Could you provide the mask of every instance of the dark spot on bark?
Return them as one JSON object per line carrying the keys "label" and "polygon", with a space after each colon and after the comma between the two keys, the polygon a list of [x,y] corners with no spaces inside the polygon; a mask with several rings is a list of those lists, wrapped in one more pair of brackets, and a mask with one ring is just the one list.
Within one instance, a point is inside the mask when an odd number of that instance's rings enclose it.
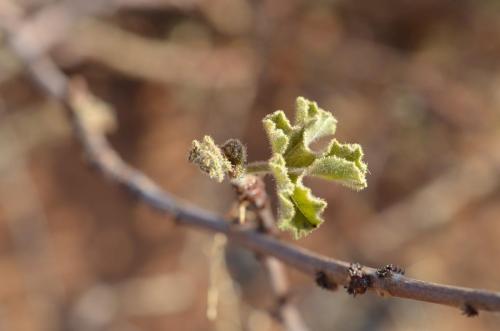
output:
{"label": "dark spot on bark", "polygon": [[277,303],[278,307],[281,307],[287,304],[290,300],[290,296],[289,294],[285,294],[283,295],[279,295],[277,298]]}
{"label": "dark spot on bark", "polygon": [[371,277],[363,272],[361,265],[357,263],[353,263],[349,268],[349,276],[350,280],[348,285],[345,288],[347,289],[347,293],[353,295],[354,297],[359,294],[364,294],[368,288],[372,286],[372,281]]}
{"label": "dark spot on bark", "polygon": [[334,290],[337,288],[337,284],[329,279],[327,275],[322,271],[318,271],[316,274],[315,279],[316,284],[320,287],[327,290]]}
{"label": "dark spot on bark", "polygon": [[404,275],[406,271],[402,268],[396,265],[393,264],[389,264],[385,266],[380,268],[376,271],[376,274],[378,278],[390,278],[393,274],[397,274]]}

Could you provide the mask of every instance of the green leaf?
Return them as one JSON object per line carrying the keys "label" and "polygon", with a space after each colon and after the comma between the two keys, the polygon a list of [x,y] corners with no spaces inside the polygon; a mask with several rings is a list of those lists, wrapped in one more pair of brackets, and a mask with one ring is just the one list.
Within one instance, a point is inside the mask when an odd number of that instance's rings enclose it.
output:
{"label": "green leaf", "polygon": [[290,230],[296,239],[305,236],[318,227],[323,221],[321,215],[327,205],[325,201],[312,195],[311,190],[303,185],[301,176],[293,176],[296,178],[290,178],[286,166],[284,158],[279,154],[274,154],[269,163],[272,172],[275,178],[277,186],[277,193],[279,201],[278,224],[279,228],[285,230]]}
{"label": "green leaf", "polygon": [[298,97],[296,103],[295,125],[291,126],[289,121],[283,111],[277,111],[265,117],[263,121],[264,127],[268,136],[273,152],[281,154],[285,159],[287,165],[291,167],[305,167],[311,164],[316,158],[315,153],[309,145],[318,139],[335,133],[337,121],[332,114],[318,107],[316,103],[308,100],[302,97]]}
{"label": "green leaf", "polygon": [[280,154],[274,154],[272,158],[270,159],[269,164],[272,173],[275,179],[277,188],[277,193],[279,201],[278,216],[278,220],[279,224],[287,222],[293,218],[295,214],[294,210],[294,206],[289,198],[293,193],[295,187],[288,174],[284,159]]}
{"label": "green leaf", "polygon": [[363,158],[364,154],[362,148],[359,144],[343,144],[339,143],[336,139],[333,139],[330,144],[326,151],[325,156],[335,156],[354,162],[356,167],[365,175],[367,171],[367,165],[363,162]]}
{"label": "green leaf", "polygon": [[343,185],[356,190],[360,190],[366,188],[367,185],[365,177],[365,172],[363,172],[358,168],[354,162],[335,156],[327,156],[315,160],[311,166],[306,169],[305,174],[308,175],[328,180],[333,180]]}
{"label": "green leaf", "polygon": [[223,181],[225,174],[230,172],[233,170],[230,161],[226,158],[221,150],[214,142],[210,136],[204,136],[202,143],[194,139],[192,143],[192,147],[189,153],[189,161],[199,166],[200,170],[208,174],[210,178],[214,179],[219,182]]}
{"label": "green leaf", "polygon": [[337,121],[332,114],[318,107],[316,103],[299,96],[296,102],[295,122],[293,127],[283,111],[277,111],[265,117],[263,123],[273,151],[273,156],[269,161],[269,167],[276,181],[279,204],[279,228],[291,231],[296,238],[306,235],[319,226],[323,221],[321,216],[326,206],[325,201],[312,195],[311,190],[303,185],[302,180],[303,176],[312,176],[334,181],[356,190],[364,189],[367,185],[366,180],[367,165],[362,161],[363,153],[360,145],[354,144],[341,144],[333,138],[327,148],[321,151],[315,151],[311,148],[311,144],[321,138],[333,135],[336,130]]}
{"label": "green leaf", "polygon": [[296,103],[297,112],[296,116],[298,125],[302,124],[304,127],[304,145],[308,146],[317,139],[326,136],[335,134],[337,121],[330,112],[328,112],[318,107],[316,102],[310,101],[302,97],[298,97]]}
{"label": "green leaf", "polygon": [[269,138],[271,145],[272,151],[275,153],[284,153],[288,145],[289,141],[289,136],[292,131],[291,125],[283,111],[278,111],[266,116],[263,120],[264,127]]}
{"label": "green leaf", "polygon": [[312,195],[311,190],[303,185],[300,176],[297,180],[293,194],[290,199],[294,205],[294,215],[291,219],[281,220],[278,226],[282,229],[288,229],[292,231],[296,239],[305,236],[318,227],[324,221],[321,216],[327,205],[326,201]]}
{"label": "green leaf", "polygon": [[362,159],[364,155],[360,144],[341,144],[335,139],[333,139],[326,151],[322,156],[318,158],[306,169],[305,174],[308,175],[338,182],[343,185],[356,190],[360,190],[366,188],[367,184],[366,180],[367,166]]}
{"label": "green leaf", "polygon": [[286,194],[290,195],[293,193],[294,185],[288,174],[288,170],[286,166],[285,161],[282,155],[276,153],[269,161],[269,166],[274,177],[276,182],[278,192],[286,192]]}

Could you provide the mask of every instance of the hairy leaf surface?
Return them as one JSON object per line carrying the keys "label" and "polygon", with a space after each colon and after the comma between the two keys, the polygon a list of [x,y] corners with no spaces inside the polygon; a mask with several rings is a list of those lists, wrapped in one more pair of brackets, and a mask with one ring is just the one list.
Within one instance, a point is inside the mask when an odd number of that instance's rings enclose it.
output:
{"label": "hairy leaf surface", "polygon": [[303,176],[311,176],[334,181],[353,189],[359,190],[366,187],[366,178],[367,167],[363,160],[363,153],[360,145],[354,144],[342,144],[333,138],[325,149],[316,151],[311,148],[311,144],[321,138],[334,135],[336,129],[337,121],[331,113],[319,108],[317,104],[302,97],[298,97],[296,103],[295,121],[292,126],[283,111],[277,111],[265,117],[263,123],[274,154],[269,163],[271,171],[276,180],[279,205],[279,228],[291,231],[297,239],[308,234],[323,222],[322,214],[326,206],[325,201],[312,195],[311,190],[302,184]]}

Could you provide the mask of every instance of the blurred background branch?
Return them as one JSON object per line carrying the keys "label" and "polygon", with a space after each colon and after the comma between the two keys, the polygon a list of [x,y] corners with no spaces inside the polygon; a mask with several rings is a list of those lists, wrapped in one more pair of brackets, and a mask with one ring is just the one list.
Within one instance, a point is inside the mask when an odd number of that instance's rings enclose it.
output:
{"label": "blurred background branch", "polygon": [[[48,57],[25,61],[35,81],[45,90],[60,101],[68,110],[76,134],[86,153],[92,166],[96,167],[106,177],[122,185],[157,210],[172,214],[177,222],[200,227],[213,231],[226,234],[229,238],[259,253],[275,257],[304,272],[315,275],[319,272],[325,274],[329,282],[351,287],[353,276],[347,263],[333,260],[280,242],[252,230],[238,229],[221,219],[198,207],[178,203],[170,193],[164,191],[148,177],[125,163],[108,143],[104,135],[108,128],[89,120],[86,114],[100,109],[105,105],[88,92],[85,81],[76,79],[69,81]],[[388,295],[454,306],[462,309],[469,315],[477,315],[477,310],[500,311],[500,293],[435,284],[414,280],[395,274],[384,277],[378,277],[375,269],[368,268],[363,276],[369,278],[368,286],[382,296]],[[256,208],[262,209],[259,215],[264,227],[271,231],[271,215],[265,207],[267,202],[253,202]],[[277,296],[283,291],[283,275],[277,275],[275,269],[273,276],[282,278],[277,282],[273,282]],[[23,50],[14,44],[13,48],[22,54]],[[29,59],[29,56],[23,55],[22,59]],[[301,329],[293,326],[289,330]],[[287,315],[282,314],[284,321]]]}

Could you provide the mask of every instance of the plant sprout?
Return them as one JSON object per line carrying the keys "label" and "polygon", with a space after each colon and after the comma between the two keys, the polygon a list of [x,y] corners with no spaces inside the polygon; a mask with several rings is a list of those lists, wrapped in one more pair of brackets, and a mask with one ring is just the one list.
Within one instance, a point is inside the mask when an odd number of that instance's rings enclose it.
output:
{"label": "plant sprout", "polygon": [[332,114],[318,107],[317,103],[298,96],[296,103],[295,123],[292,125],[283,111],[279,110],[264,117],[263,124],[273,153],[269,160],[250,163],[246,163],[246,150],[243,144],[236,139],[231,139],[219,147],[210,136],[205,136],[201,142],[194,140],[189,155],[189,160],[216,181],[222,182],[226,175],[234,182],[247,175],[258,174],[271,174],[275,179],[279,204],[278,213],[278,228],[291,231],[296,239],[306,236],[324,222],[322,215],[327,205],[326,201],[313,195],[311,189],[303,185],[303,177],[308,176],[315,177],[339,183],[352,189],[361,190],[367,186],[366,178],[367,166],[363,161],[363,151],[359,144],[343,144],[332,138],[326,147],[318,151],[312,149],[311,144],[321,138],[332,136],[336,132],[337,121]]}

